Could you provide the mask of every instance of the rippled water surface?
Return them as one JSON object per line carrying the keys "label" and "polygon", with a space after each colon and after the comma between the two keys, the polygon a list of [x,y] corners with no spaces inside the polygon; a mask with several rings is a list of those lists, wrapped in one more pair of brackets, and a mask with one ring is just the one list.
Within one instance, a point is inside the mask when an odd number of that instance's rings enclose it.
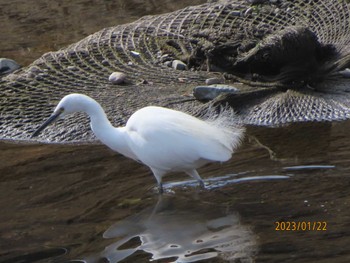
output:
{"label": "rippled water surface", "polygon": [[[199,170],[206,183],[207,190],[201,190],[185,175],[176,173],[166,177],[166,193],[160,197],[155,190],[155,181],[148,168],[113,152],[101,145],[57,145],[18,144],[0,141],[0,262],[147,262],[151,260],[161,262],[350,262],[350,173],[350,143],[349,138],[350,122],[336,123],[294,125],[282,128],[248,128],[246,139],[232,159],[226,163],[208,165]],[[163,9],[154,1],[92,1],[82,0],[70,5],[68,1],[17,1],[0,3],[1,20],[7,22],[8,28],[1,27],[1,36],[7,35],[7,42],[1,46],[1,56],[7,56],[24,63],[48,49],[52,49],[76,35],[75,41],[103,26],[113,25],[149,12],[154,13],[180,8],[180,4],[164,1]],[[103,16],[94,13],[103,10],[113,11]],[[42,23],[48,26],[39,34]],[[124,6],[124,12],[118,10],[118,6]],[[57,32],[57,39],[49,37]],[[182,7],[190,2],[181,1]],[[77,9],[81,15],[80,19],[76,14]],[[27,45],[31,48],[19,49]]]}
{"label": "rippled water surface", "polygon": [[[231,161],[223,164],[211,164],[199,170],[206,180],[207,190],[199,190],[186,175],[173,174],[166,178],[166,194],[159,197],[155,190],[155,180],[147,168],[98,145],[65,146],[59,145],[26,145],[1,143],[0,185],[1,231],[0,248],[1,262],[57,262],[65,262],[69,260],[93,262],[144,262],[153,259],[162,262],[194,262],[266,262],[348,262],[350,258],[349,206],[350,202],[349,193],[350,183],[349,170],[350,144],[348,138],[350,123],[300,125],[276,129],[258,128],[249,128],[247,138]],[[277,222],[283,222],[291,229],[276,231]]]}

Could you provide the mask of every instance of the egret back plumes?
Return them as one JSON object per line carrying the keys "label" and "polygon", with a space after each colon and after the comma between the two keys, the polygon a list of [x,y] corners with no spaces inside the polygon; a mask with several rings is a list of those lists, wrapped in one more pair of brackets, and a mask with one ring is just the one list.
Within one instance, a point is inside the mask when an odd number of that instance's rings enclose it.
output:
{"label": "egret back plumes", "polygon": [[[167,151],[167,156],[173,155],[185,162],[185,158],[191,162],[201,159],[205,159],[209,161],[219,161],[224,162],[231,158],[232,152],[238,145],[242,137],[243,129],[239,128],[234,129],[223,121],[227,119],[228,115],[212,115],[206,120],[202,120],[182,112],[160,107],[153,106],[149,106],[136,111],[127,122],[126,127],[131,133],[134,131],[149,143],[154,142],[162,148],[158,151]],[[167,147],[170,143],[173,147]],[[172,171],[177,167],[171,167]]]}
{"label": "egret back plumes", "polygon": [[216,128],[217,136],[216,138],[221,141],[226,145],[229,144],[229,148],[231,151],[231,156],[233,152],[240,144],[243,138],[244,133],[245,129],[243,127],[239,122],[238,117],[233,109],[228,105],[224,106],[220,104],[219,110],[215,108],[210,106],[204,114],[200,118],[211,126]]}
{"label": "egret back plumes", "polygon": [[182,171],[196,179],[203,187],[204,184],[196,169],[210,162],[223,162],[229,160],[242,139],[244,131],[242,127],[232,125],[234,116],[232,110],[221,111],[221,114],[209,114],[205,120],[200,119],[183,112],[156,106],[149,106],[138,110],[131,116],[124,127],[113,127],[109,121],[102,107],[93,99],[83,94],[71,94],[64,97],[57,106],[53,114],[32,136],[38,135],[45,127],[58,118],[71,113],[80,111],[85,112],[89,115],[91,127],[94,133],[99,140],[113,150],[119,152],[125,156],[141,162],[149,167],[157,180],[160,192],[162,189],[162,178],[166,173],[174,171]]}

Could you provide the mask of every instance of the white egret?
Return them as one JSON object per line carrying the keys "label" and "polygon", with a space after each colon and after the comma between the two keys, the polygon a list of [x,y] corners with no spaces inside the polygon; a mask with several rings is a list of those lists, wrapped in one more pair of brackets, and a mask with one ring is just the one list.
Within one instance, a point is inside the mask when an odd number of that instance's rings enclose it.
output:
{"label": "white egret", "polygon": [[97,138],[111,149],[125,156],[143,163],[151,169],[158,183],[159,191],[162,192],[162,177],[167,173],[173,171],[181,171],[195,178],[203,188],[204,184],[196,169],[210,162],[223,162],[229,160],[233,152],[238,146],[243,136],[244,129],[225,124],[225,117],[220,115],[205,121],[192,116],[183,112],[156,106],[150,106],[140,109],[131,115],[124,127],[114,127],[109,121],[101,105],[93,99],[83,94],[71,94],[64,97],[58,104],[50,118],[46,121],[33,133],[32,137],[36,136],[47,126],[59,117],[63,117],[68,114],[76,112],[84,112],[89,115],[91,128]]}

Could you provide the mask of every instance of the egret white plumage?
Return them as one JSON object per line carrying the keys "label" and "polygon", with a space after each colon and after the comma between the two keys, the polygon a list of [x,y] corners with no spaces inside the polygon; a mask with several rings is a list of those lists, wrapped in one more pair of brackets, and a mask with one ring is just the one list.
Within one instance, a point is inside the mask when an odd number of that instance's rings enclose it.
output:
{"label": "egret white plumage", "polygon": [[93,99],[83,94],[71,94],[64,97],[58,104],[50,118],[46,121],[33,133],[32,137],[36,136],[51,123],[60,117],[76,112],[84,112],[89,115],[91,128],[95,135],[103,144],[125,156],[143,163],[151,169],[158,183],[159,191],[162,192],[162,177],[167,173],[173,171],[182,171],[194,178],[204,187],[203,181],[196,169],[210,162],[223,162],[229,160],[242,139],[244,131],[242,127],[224,124],[227,117],[219,115],[205,121],[180,111],[154,106],[147,106],[133,113],[124,127],[114,127],[109,121],[101,105]]}

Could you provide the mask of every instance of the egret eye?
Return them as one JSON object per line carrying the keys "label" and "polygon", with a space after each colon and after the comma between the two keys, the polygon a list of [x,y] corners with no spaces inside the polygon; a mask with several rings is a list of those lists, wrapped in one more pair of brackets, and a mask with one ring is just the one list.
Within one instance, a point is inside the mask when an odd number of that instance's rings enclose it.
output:
{"label": "egret eye", "polygon": [[64,108],[62,107],[58,109],[57,112],[58,116],[58,120],[63,119],[66,117]]}

